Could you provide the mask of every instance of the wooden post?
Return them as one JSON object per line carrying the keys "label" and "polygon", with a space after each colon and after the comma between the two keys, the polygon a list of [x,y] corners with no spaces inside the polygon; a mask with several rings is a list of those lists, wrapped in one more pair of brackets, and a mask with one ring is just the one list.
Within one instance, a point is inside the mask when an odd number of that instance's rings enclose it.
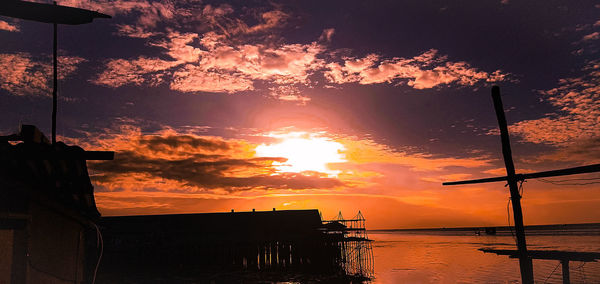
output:
{"label": "wooden post", "polygon": [[492,96],[501,136],[502,146],[502,151],[507,173],[507,179],[510,191],[514,218],[517,241],[517,246],[519,253],[519,261],[522,280],[522,283],[526,284],[534,282],[532,262],[531,258],[528,257],[526,244],[522,210],[520,201],[521,197],[519,191],[511,150],[508,129],[500,94],[499,86],[493,86],[492,91]]}
{"label": "wooden post", "polygon": [[562,272],[563,284],[569,284],[570,282],[569,264],[569,260],[568,259],[566,260],[561,260],[562,266]]}

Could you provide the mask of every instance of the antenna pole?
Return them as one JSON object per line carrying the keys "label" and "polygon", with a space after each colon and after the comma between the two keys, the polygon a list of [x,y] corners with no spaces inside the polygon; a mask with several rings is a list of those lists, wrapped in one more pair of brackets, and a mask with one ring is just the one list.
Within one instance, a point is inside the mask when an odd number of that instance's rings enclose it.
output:
{"label": "antenna pole", "polygon": [[519,260],[522,282],[524,284],[534,283],[533,269],[532,264],[532,259],[528,256],[525,235],[522,210],[520,201],[521,197],[519,191],[511,150],[506,120],[498,86],[492,86],[492,96],[501,136],[502,146],[502,151],[507,173],[507,179],[510,191],[515,225],[515,229],[517,238],[517,246],[519,254]]}
{"label": "antenna pole", "polygon": [[[53,25],[53,31],[54,29],[53,36],[53,97],[52,120],[52,144],[54,145],[56,142],[56,124],[57,102],[57,46],[57,25],[56,21]],[[54,5],[57,5],[56,1],[54,1]]]}

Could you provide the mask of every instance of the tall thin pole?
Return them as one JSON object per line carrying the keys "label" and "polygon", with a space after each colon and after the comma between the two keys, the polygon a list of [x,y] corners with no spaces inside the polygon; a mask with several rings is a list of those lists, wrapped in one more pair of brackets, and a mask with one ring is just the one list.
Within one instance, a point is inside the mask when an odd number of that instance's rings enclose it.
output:
{"label": "tall thin pole", "polygon": [[534,283],[532,261],[527,254],[527,250],[524,227],[522,210],[520,201],[521,197],[519,191],[511,150],[506,120],[498,86],[493,86],[492,91],[492,96],[501,136],[502,146],[502,151],[507,173],[507,180],[509,185],[511,197],[517,241],[517,247],[519,254],[519,259],[522,281],[525,284]]}
{"label": "tall thin pole", "polygon": [[[57,47],[57,23],[54,23],[53,26],[54,30],[53,37],[53,97],[52,120],[52,144],[54,145],[56,142],[56,125],[57,103]],[[57,5],[56,1],[54,1],[54,5]]]}

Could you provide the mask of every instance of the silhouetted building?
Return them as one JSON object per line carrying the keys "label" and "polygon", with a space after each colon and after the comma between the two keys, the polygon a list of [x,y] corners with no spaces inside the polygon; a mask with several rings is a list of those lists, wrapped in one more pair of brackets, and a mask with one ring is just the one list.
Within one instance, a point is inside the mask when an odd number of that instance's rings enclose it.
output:
{"label": "silhouetted building", "polygon": [[326,264],[327,257],[321,232],[321,219],[317,210],[287,210],[283,211],[265,211],[194,214],[105,217],[101,219],[101,228],[105,241],[104,260],[100,272],[113,271],[125,268],[129,271],[138,269],[144,271],[191,271],[290,270],[294,269],[316,271],[329,270],[333,268],[331,264]]}
{"label": "silhouetted building", "polygon": [[33,126],[23,125],[19,134],[0,137],[0,283],[82,283],[91,281],[98,260],[96,241],[97,232],[95,222],[100,216],[95,204],[92,185],[89,178],[85,160],[94,154],[75,146],[68,146],[61,142],[51,145],[43,134]]}

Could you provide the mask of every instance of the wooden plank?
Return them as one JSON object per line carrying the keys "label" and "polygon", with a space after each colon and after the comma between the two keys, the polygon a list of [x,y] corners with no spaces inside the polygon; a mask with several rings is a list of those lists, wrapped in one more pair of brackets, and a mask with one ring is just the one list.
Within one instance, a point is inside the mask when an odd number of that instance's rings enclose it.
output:
{"label": "wooden plank", "polygon": [[600,172],[600,164],[595,164],[591,165],[570,168],[555,170],[539,172],[534,173],[522,174],[520,175],[525,179],[552,177],[577,174]]}
{"label": "wooden plank", "polygon": [[52,151],[34,152],[17,152],[13,151],[11,152],[5,152],[0,155],[0,160],[75,160],[79,159],[84,160],[114,160],[114,151],[72,151],[56,152]]}
{"label": "wooden plank", "polygon": [[[567,251],[545,250],[529,250],[528,255],[533,259],[558,260],[580,261],[583,262],[595,262],[600,260],[600,253],[592,252],[579,252]],[[512,258],[518,258],[518,250],[499,249],[483,248],[478,250],[488,253],[492,253],[500,255],[506,255]]]}
{"label": "wooden plank", "polygon": [[[570,175],[587,173],[600,172],[600,164],[589,165],[555,170],[554,170],[531,173],[521,174],[514,174],[518,181],[519,180],[532,179],[537,178],[552,177]],[[507,175],[502,177],[497,177],[468,180],[448,182],[445,182],[441,185],[452,185],[469,184],[482,183],[503,181],[507,181]]]}
{"label": "wooden plank", "polygon": [[505,175],[504,177],[500,177],[486,178],[470,180],[459,181],[447,182],[442,183],[442,185],[452,185],[471,184],[486,183],[490,182],[507,181],[507,177]]}
{"label": "wooden plank", "polygon": [[570,282],[569,266],[569,262],[568,260],[565,260],[561,261],[562,266],[562,270],[563,284],[569,284]]}

